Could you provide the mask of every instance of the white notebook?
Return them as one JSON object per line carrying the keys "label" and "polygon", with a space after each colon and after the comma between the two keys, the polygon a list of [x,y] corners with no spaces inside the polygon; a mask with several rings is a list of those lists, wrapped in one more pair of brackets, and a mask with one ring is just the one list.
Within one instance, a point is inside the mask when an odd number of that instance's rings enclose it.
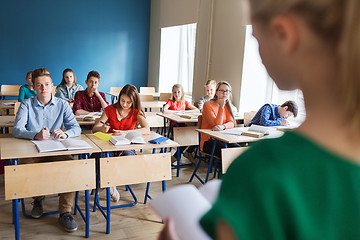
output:
{"label": "white notebook", "polygon": [[128,131],[126,135],[124,136],[115,136],[110,138],[112,139],[109,140],[112,144],[116,146],[120,145],[139,144],[144,144],[146,143],[144,139],[141,134],[137,131],[135,130],[131,130],[133,131]]}
{"label": "white notebook", "polygon": [[56,151],[77,150],[88,149],[92,149],[92,147],[85,141],[84,140],[72,139],[71,138],[62,140],[63,139],[59,139],[52,138],[45,140],[32,140],[39,152],[40,153],[51,152]]}

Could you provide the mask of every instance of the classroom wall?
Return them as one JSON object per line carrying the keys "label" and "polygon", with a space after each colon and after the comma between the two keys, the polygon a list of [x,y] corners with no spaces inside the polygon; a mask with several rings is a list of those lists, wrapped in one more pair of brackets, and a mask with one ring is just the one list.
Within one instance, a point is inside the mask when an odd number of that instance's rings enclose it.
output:
{"label": "classroom wall", "polygon": [[27,71],[42,67],[47,68],[51,73],[54,85],[58,85],[62,77],[62,71],[66,68],[73,69],[80,84],[86,87],[85,82],[87,73],[92,70],[98,70],[101,76],[100,90],[108,93],[110,86],[121,86],[130,83],[138,87],[147,85],[150,24],[150,0],[106,0],[102,1],[92,0],[56,0],[48,1],[44,0],[24,1],[14,0],[12,1],[3,1],[0,10],[0,39],[1,51],[0,58],[1,84],[25,84],[25,76]]}
{"label": "classroom wall", "polygon": [[[149,75],[148,86],[158,86],[159,74],[161,27],[165,26],[186,24],[192,21],[197,23],[197,31],[194,70],[193,93],[192,92],[193,101],[195,101],[205,94],[203,90],[204,83],[209,79],[214,79],[218,81],[225,80],[231,84],[233,89],[233,102],[235,106],[239,106],[241,86],[242,69],[245,39],[245,25],[249,23],[247,16],[247,10],[244,6],[245,0],[207,0],[181,1],[181,4],[172,4],[174,0],[152,0],[151,15],[149,66]],[[166,16],[161,15],[165,8],[167,12]]]}
{"label": "classroom wall", "polygon": [[194,23],[198,21],[199,8],[201,0],[151,0],[151,9],[150,32],[149,66],[148,79],[148,86],[154,86],[158,91],[159,81],[160,55],[161,33],[161,28],[166,27],[182,25],[187,24]]}

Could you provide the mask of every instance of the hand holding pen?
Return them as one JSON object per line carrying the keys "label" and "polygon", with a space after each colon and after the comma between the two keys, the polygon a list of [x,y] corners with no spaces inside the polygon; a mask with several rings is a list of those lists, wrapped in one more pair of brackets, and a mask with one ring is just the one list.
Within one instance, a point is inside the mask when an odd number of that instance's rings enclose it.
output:
{"label": "hand holding pen", "polygon": [[35,135],[34,139],[37,140],[44,140],[49,139],[50,135],[50,132],[48,128],[46,127],[44,128],[39,132]]}
{"label": "hand holding pen", "polygon": [[103,124],[102,128],[103,126],[105,128],[105,132],[108,132],[110,128],[109,124],[102,121],[99,122]]}

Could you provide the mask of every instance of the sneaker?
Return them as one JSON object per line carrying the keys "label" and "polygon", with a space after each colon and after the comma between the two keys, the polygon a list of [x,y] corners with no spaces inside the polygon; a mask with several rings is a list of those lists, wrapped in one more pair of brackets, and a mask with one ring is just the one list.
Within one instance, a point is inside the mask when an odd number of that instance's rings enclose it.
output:
{"label": "sneaker", "polygon": [[31,213],[31,215],[32,217],[37,219],[41,217],[43,214],[43,208],[44,198],[40,199],[34,199],[33,206]]}
{"label": "sneaker", "polygon": [[69,232],[73,232],[77,230],[78,228],[76,221],[75,221],[70,213],[65,213],[61,215],[60,214],[59,221],[63,226],[65,230],[65,231]]}
{"label": "sneaker", "polygon": [[110,195],[113,202],[118,202],[120,198],[120,194],[116,188],[117,187],[112,187],[112,193]]}
{"label": "sneaker", "polygon": [[183,153],[184,157],[185,157],[193,163],[196,164],[196,161],[192,153],[186,151]]}

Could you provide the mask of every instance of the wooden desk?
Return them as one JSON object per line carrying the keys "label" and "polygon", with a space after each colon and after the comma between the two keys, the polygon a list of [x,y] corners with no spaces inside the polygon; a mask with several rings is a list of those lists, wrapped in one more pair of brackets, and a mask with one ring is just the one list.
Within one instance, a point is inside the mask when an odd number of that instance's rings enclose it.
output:
{"label": "wooden desk", "polygon": [[[10,127],[14,127],[15,117],[17,116],[0,116],[0,128],[5,128],[5,133],[9,133],[8,128]],[[94,125],[95,124],[95,120],[89,121],[85,121],[80,118],[78,118],[76,119],[80,126]],[[1,130],[2,132],[2,129]]]}
{"label": "wooden desk", "polygon": [[136,144],[126,145],[116,146],[109,142],[110,141],[105,141],[100,139],[96,137],[92,134],[86,134],[87,137],[95,144],[96,144],[99,149],[103,152],[119,151],[124,150],[132,150],[132,149],[136,150],[147,149],[162,148],[171,147],[175,147],[179,146],[179,144],[173,141],[169,140],[160,144],[154,144],[148,143],[148,141],[163,136],[154,132],[150,132],[150,134],[148,135],[143,135],[144,139],[147,143],[145,144]]}
{"label": "wooden desk", "polygon": [[[130,184],[134,184],[147,182],[144,204],[146,203],[149,193],[150,182],[158,181],[162,181],[163,192],[165,189],[165,180],[171,180],[171,158],[169,153],[158,153],[156,154],[144,154],[125,156],[101,158],[97,160],[97,181],[94,202],[94,211],[99,208],[106,220],[106,233],[110,233],[110,217],[111,209],[132,206],[137,203],[137,199],[131,189]],[[103,153],[107,152],[128,150],[153,149],[153,153],[155,153],[155,148],[176,147],[179,145],[171,140],[157,144],[148,143],[149,140],[161,137],[159,134],[152,132],[148,135],[143,135],[146,144],[136,144],[116,146],[109,142],[99,139],[92,134],[87,134],[87,137],[93,141],[101,150]],[[133,203],[114,206],[110,206],[110,187],[120,185],[125,185],[132,195],[134,199]],[[98,188],[107,188],[107,196],[106,207],[101,206],[98,194]]]}
{"label": "wooden desk", "polygon": [[12,127],[14,126],[15,116],[0,116],[0,127]]}
{"label": "wooden desk", "polygon": [[3,99],[8,96],[9,97],[18,97],[19,93],[19,89],[18,91],[14,91],[0,92],[0,99]]}
{"label": "wooden desk", "polygon": [[147,108],[151,109],[152,108],[159,108],[160,110],[161,112],[161,110],[166,103],[165,101],[143,101],[141,102],[142,108],[146,109]]}
{"label": "wooden desk", "polygon": [[[6,138],[0,138],[1,159],[8,160],[7,164],[12,166],[5,166],[5,200],[12,200],[13,208],[13,219],[15,230],[15,238],[20,239],[19,222],[19,211],[18,200],[25,197],[38,196],[42,194],[46,195],[56,193],[85,190],[86,213],[84,219],[86,223],[85,237],[89,237],[89,196],[88,189],[95,189],[95,159],[53,162],[55,164],[49,163],[29,164],[17,165],[17,162],[25,158],[66,155],[72,154],[74,155],[88,153],[100,152],[100,149],[89,139],[84,134],[73,139],[82,139],[91,145],[94,149],[67,151],[59,151],[55,152],[39,153],[33,143],[29,139]],[[48,181],[41,179],[48,174],[51,168],[50,176],[45,177]],[[69,184],[59,184],[59,179],[64,179],[62,183],[66,182]],[[64,174],[64,169],[69,174]],[[56,182],[51,183],[52,179]],[[40,185],[46,184],[46,187]]]}
{"label": "wooden desk", "polygon": [[0,100],[0,115],[2,114],[1,112],[6,111],[6,115],[9,115],[10,114],[10,110],[14,110],[15,106],[16,100]]}
{"label": "wooden desk", "polygon": [[[269,135],[259,138],[252,137],[240,135],[235,135],[223,133],[222,131],[213,131],[210,129],[196,129],[196,131],[200,133],[205,134],[211,137],[215,140],[213,144],[213,149],[210,157],[209,166],[206,177],[205,184],[208,180],[210,171],[212,168],[215,149],[216,141],[221,141],[227,144],[234,143],[248,143],[257,141],[262,139],[271,138],[276,138],[282,136],[284,132],[278,131],[273,127],[269,127]],[[196,173],[201,163],[200,159],[189,181],[192,181],[193,177],[197,177],[200,182],[204,183],[201,179]],[[249,129],[249,127],[240,127],[236,129],[245,131]],[[225,163],[226,167],[230,165],[230,161],[234,160],[234,156],[230,158],[232,159]],[[238,149],[234,150],[240,153],[244,150]],[[227,152],[228,156],[234,155],[229,151]],[[214,176],[215,178],[217,164],[216,163],[215,168]],[[221,159],[226,161],[225,157]],[[239,148],[244,148],[243,146]]]}
{"label": "wooden desk", "polygon": [[[252,137],[239,135],[235,135],[222,133],[222,131],[213,131],[210,129],[196,129],[196,131],[197,131],[204,134],[209,135],[209,136],[224,142],[227,143],[245,143],[254,142],[262,139],[271,138],[276,138],[282,136],[283,132],[275,130],[277,128],[269,127],[270,130],[269,135],[259,138]],[[249,127],[239,127],[236,129],[239,129],[245,131],[249,129]]]}

